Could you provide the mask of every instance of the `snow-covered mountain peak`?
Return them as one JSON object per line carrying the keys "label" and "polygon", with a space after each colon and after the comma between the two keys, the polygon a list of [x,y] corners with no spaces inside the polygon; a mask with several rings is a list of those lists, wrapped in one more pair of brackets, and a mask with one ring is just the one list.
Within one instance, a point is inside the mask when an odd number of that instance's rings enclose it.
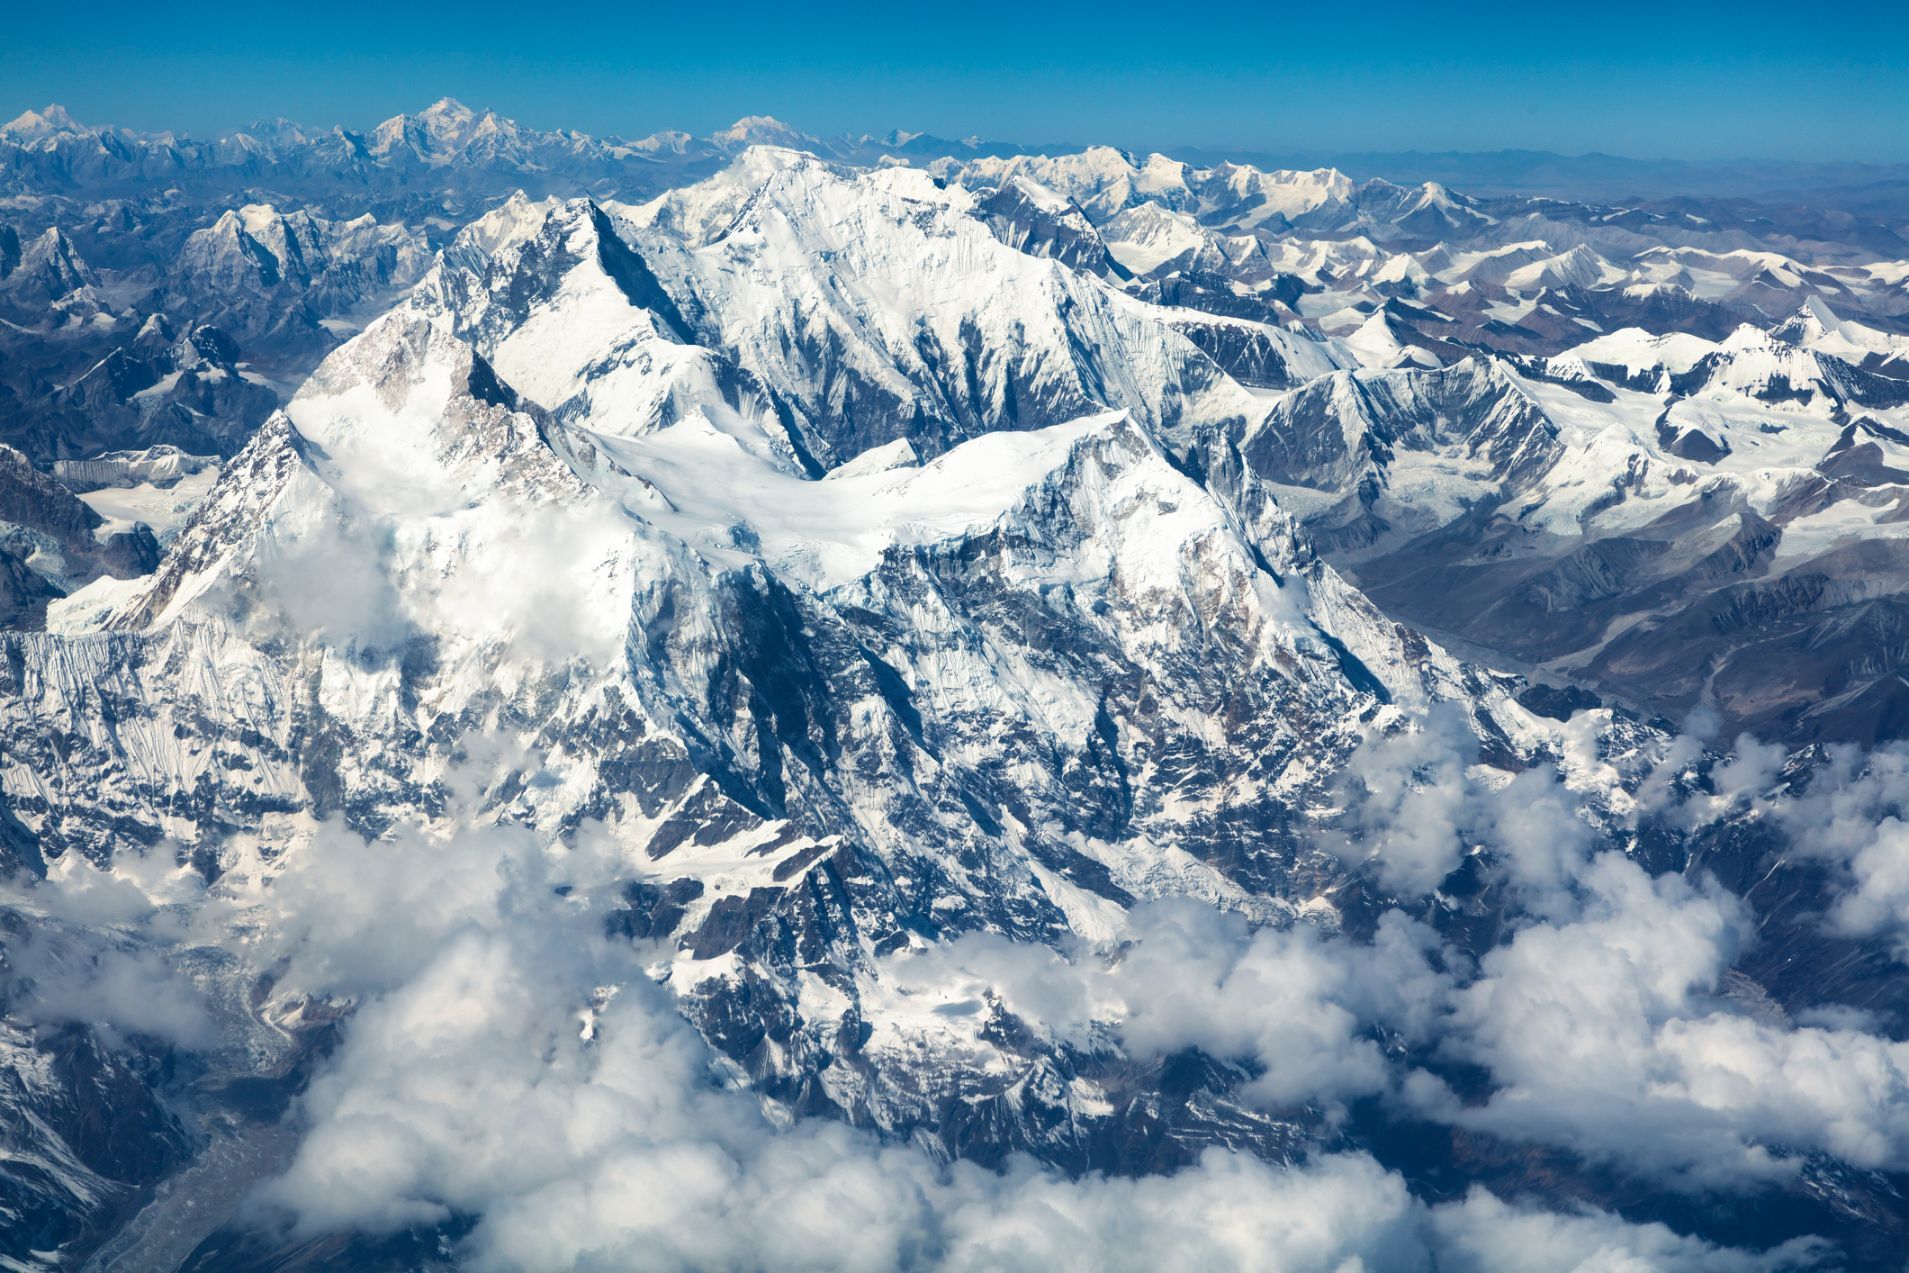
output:
{"label": "snow-covered mountain peak", "polygon": [[1509,292],[1525,294],[1587,287],[1622,278],[1623,274],[1587,245],[1579,244],[1559,254],[1548,255],[1520,266],[1503,277],[1502,284]]}
{"label": "snow-covered mountain peak", "polygon": [[80,292],[88,294],[98,281],[96,273],[81,255],[70,237],[57,226],[51,226],[23,246],[16,267],[0,281],[0,287],[16,294],[29,293],[53,302]]}
{"label": "snow-covered mountain peak", "polygon": [[1345,204],[1353,194],[1354,183],[1336,168],[1309,170],[1263,170],[1247,165],[1224,164],[1216,170],[1229,193],[1252,204],[1248,217],[1256,222],[1275,215],[1294,220],[1328,206]]}
{"label": "snow-covered mountain peak", "polygon": [[[282,621],[321,640],[376,650],[392,648],[413,631],[506,646],[544,627],[529,606],[564,601],[560,613],[579,624],[580,648],[602,654],[621,621],[598,615],[566,581],[589,575],[612,554],[614,521],[609,501],[591,493],[544,441],[545,424],[442,319],[413,306],[401,306],[333,353],[286,407],[226,469],[157,572],[105,615],[106,626],[147,631],[180,622],[245,625],[263,637]],[[498,555],[518,541],[576,557],[534,566]],[[552,571],[549,583],[530,588],[531,601],[518,586],[538,570]],[[320,562],[325,586],[314,583]]]}
{"label": "snow-covered mountain peak", "polygon": [[417,303],[440,315],[497,361],[505,376],[533,399],[555,410],[580,387],[585,368],[606,355],[610,347],[636,340],[686,341],[687,333],[669,298],[659,289],[647,265],[617,233],[606,211],[588,199],[535,203],[520,198],[501,206],[458,238],[418,289]]}
{"label": "snow-covered mountain peak", "polygon": [[828,162],[802,150],[769,145],[749,145],[736,154],[725,168],[700,182],[671,190],[641,205],[618,205],[615,209],[620,220],[633,227],[659,229],[692,244],[703,244],[726,232],[742,211],[764,186],[785,170],[828,169]]}
{"label": "snow-covered mountain peak", "polygon": [[1024,177],[1077,203],[1097,224],[1150,196],[1175,207],[1184,202],[1184,188],[1171,162],[1139,169],[1127,153],[1109,146],[1093,146],[1076,153],[1052,156],[1026,155],[983,157],[964,162],[938,161],[929,170],[959,179],[969,186],[996,188],[1016,177]]}
{"label": "snow-covered mountain peak", "polygon": [[439,99],[419,114],[419,118],[446,127],[456,127],[467,124],[477,117],[477,113],[453,97],[446,96]]}
{"label": "snow-covered mountain peak", "polygon": [[58,225],[49,227],[31,241],[22,257],[23,265],[36,261],[55,263],[66,269],[84,269],[77,249],[68,235]]}
{"label": "snow-covered mountain peak", "polygon": [[91,131],[72,117],[63,106],[55,103],[38,110],[26,110],[0,127],[0,136],[19,143],[28,144],[61,135],[86,133]]}
{"label": "snow-covered mountain peak", "polygon": [[1078,207],[1071,198],[1042,184],[1025,174],[1017,174],[1004,183],[1004,189],[1015,191],[1041,211],[1053,216],[1080,215]]}
{"label": "snow-covered mountain peak", "polygon": [[514,390],[564,421],[587,422],[591,431],[630,438],[681,424],[698,415],[770,465],[795,471],[803,467],[773,404],[724,351],[697,343],[700,334],[656,276],[650,257],[661,248],[634,241],[635,228],[588,199],[563,202],[518,201],[497,210],[479,232],[460,237],[418,287],[411,304],[446,323],[476,348]]}
{"label": "snow-covered mountain peak", "polygon": [[269,148],[295,147],[308,144],[324,134],[324,130],[312,130],[298,122],[281,116],[254,120],[232,136],[234,140],[246,139]]}
{"label": "snow-covered mountain peak", "polygon": [[1127,270],[1140,277],[1162,269],[1209,269],[1227,262],[1215,236],[1188,213],[1173,211],[1158,203],[1144,201],[1109,218],[1098,230],[1111,255]]}
{"label": "snow-covered mountain peak", "polygon": [[1771,334],[1790,343],[1808,345],[1840,330],[1843,323],[1819,294],[1811,293],[1792,315],[1771,329]]}
{"label": "snow-covered mountain peak", "polygon": [[682,130],[661,130],[630,143],[633,148],[650,153],[680,155],[686,153],[695,140],[694,135]]}
{"label": "snow-covered mountain peak", "polygon": [[1770,332],[1751,323],[1746,322],[1738,325],[1720,344],[1720,348],[1730,353],[1746,353],[1777,354],[1779,343]]}
{"label": "snow-covered mountain peak", "polygon": [[452,241],[452,250],[486,254],[494,254],[535,234],[543,225],[553,210],[563,202],[554,196],[534,201],[519,188],[495,207],[463,226]]}
{"label": "snow-covered mountain peak", "polygon": [[1770,335],[1778,340],[1817,353],[1826,354],[1861,367],[1880,369],[1899,378],[1909,376],[1909,335],[1883,331],[1866,324],[1840,318],[1821,295],[1812,293],[1793,314],[1770,330]]}
{"label": "snow-covered mountain peak", "polygon": [[317,249],[319,233],[314,219],[302,209],[285,213],[274,205],[263,203],[248,203],[237,208],[224,211],[212,225],[192,236],[187,249],[191,252],[200,245],[216,243],[228,251],[239,251],[242,238],[271,255],[282,269],[289,264],[288,256],[308,248]]}
{"label": "snow-covered mountain peak", "polygon": [[1341,343],[1353,352],[1362,366],[1371,369],[1390,369],[1409,366],[1436,366],[1438,360],[1429,352],[1406,343],[1399,336],[1395,319],[1383,310],[1374,313],[1349,334],[1340,338]]}
{"label": "snow-covered mountain peak", "polygon": [[1593,338],[1569,349],[1559,357],[1575,359],[1583,364],[1601,364],[1621,368],[1631,373],[1660,368],[1679,374],[1687,371],[1718,348],[1715,343],[1687,333],[1654,334],[1637,327],[1629,327]]}
{"label": "snow-covered mountain peak", "polygon": [[1894,382],[1876,380],[1843,359],[1817,349],[1818,341],[1809,345],[1792,344],[1749,322],[1738,326],[1692,374],[1701,376],[1701,386],[1686,386],[1686,392],[1745,396],[1777,409],[1788,403],[1807,404],[1813,399],[1829,404],[1832,411],[1847,400],[1883,407],[1899,405],[1909,394],[1893,387]]}
{"label": "snow-covered mountain peak", "polygon": [[1211,412],[1217,417],[1256,412],[1252,397],[1213,362],[1221,356],[1258,381],[1289,383],[1299,367],[1334,366],[1321,345],[1260,324],[1144,304],[1097,279],[1008,245],[989,228],[968,191],[909,168],[856,173],[813,161],[744,172],[740,166],[641,209],[629,219],[633,241],[702,343],[727,350],[778,399],[792,405],[816,462],[828,469],[865,449],[905,437],[929,456],[976,432],[1056,423],[1106,409],[1128,409],[1147,421]]}
{"label": "snow-covered mountain peak", "polygon": [[397,115],[376,126],[369,136],[369,153],[380,160],[390,160],[406,156],[434,167],[461,161],[495,160],[516,164],[524,162],[527,137],[515,123],[487,110],[478,112],[447,96],[417,115]]}
{"label": "snow-covered mountain peak", "polygon": [[757,145],[801,149],[815,146],[816,139],[795,129],[777,118],[767,115],[751,115],[739,119],[729,126],[714,133],[711,140],[724,149],[740,150]]}
{"label": "snow-covered mountain peak", "polygon": [[[381,223],[368,214],[346,221],[327,220],[299,207],[289,211],[268,203],[249,203],[224,210],[213,223],[193,232],[180,248],[179,259],[198,289],[216,289],[228,298],[225,319],[251,332],[313,319],[307,305],[331,312],[362,313],[369,306],[389,304],[394,295],[415,281],[429,265],[430,255],[422,234],[400,223]],[[257,298],[253,307],[239,306],[237,298]]]}

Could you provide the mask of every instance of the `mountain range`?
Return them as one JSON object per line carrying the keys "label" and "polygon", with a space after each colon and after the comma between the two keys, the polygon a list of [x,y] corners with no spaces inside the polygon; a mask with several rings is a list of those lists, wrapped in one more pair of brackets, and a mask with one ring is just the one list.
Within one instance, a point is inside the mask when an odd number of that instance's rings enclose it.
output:
{"label": "mountain range", "polygon": [[533,130],[449,100],[360,133],[271,122],[211,142],[79,125],[54,106],[0,127],[0,951],[0,1252],[18,1268],[1249,1265],[1312,1268],[1885,1267],[1909,1235],[1909,980],[1902,968],[1909,474],[1909,219],[1866,199],[1801,208],[1692,194],[1620,205],[1302,170],[891,136],[818,141],[769,118],[631,142]]}

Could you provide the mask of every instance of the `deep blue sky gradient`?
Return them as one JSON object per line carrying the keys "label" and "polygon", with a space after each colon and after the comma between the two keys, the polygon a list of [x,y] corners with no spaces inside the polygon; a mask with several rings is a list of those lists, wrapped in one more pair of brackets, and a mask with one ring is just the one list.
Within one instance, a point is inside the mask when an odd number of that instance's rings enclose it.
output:
{"label": "deep blue sky gradient", "polygon": [[27,0],[0,17],[0,118],[57,99],[84,120],[208,135],[268,115],[361,127],[449,94],[536,125],[634,137],[672,126],[703,134],[745,113],[772,113],[811,133],[884,132],[893,127],[1012,140],[1322,152],[1525,148],[1652,157],[1909,160],[1909,17],[1903,4],[1619,3],[1595,6],[1320,3],[1294,9],[1258,3],[1071,6],[1046,1],[817,6],[703,2],[597,8],[573,3],[384,3],[120,4]]}

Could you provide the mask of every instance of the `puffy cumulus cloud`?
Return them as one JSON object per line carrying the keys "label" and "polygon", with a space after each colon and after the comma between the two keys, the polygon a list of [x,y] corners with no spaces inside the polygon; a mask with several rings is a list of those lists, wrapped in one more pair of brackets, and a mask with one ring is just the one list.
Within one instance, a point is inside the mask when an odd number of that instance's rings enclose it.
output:
{"label": "puffy cumulus cloud", "polygon": [[1538,767],[1520,772],[1504,784],[1480,794],[1474,833],[1502,865],[1530,911],[1552,917],[1570,913],[1579,874],[1597,841],[1597,832],[1582,814],[1583,798],[1569,791],[1554,769]]}
{"label": "puffy cumulus cloud", "polygon": [[77,852],[67,854],[48,864],[44,879],[20,878],[0,883],[0,900],[32,913],[78,925],[111,927],[133,931],[156,929],[168,935],[179,933],[182,914],[205,896],[203,876],[179,862],[174,845],[164,843],[145,849],[129,846],[116,854],[109,869],[99,867]]}
{"label": "puffy cumulus cloud", "polygon": [[587,891],[566,904],[558,893],[582,880],[603,886],[600,860],[580,853],[548,853],[524,829],[503,825],[459,828],[454,834],[402,826],[371,842],[335,822],[327,822],[271,860],[249,859],[233,864],[199,918],[199,940],[225,945],[257,966],[273,969],[278,994],[351,999],[398,987],[428,965],[451,937],[466,930],[505,931],[517,926],[532,932],[588,907],[595,895]]}
{"label": "puffy cumulus cloud", "polygon": [[1765,1253],[1752,1253],[1721,1247],[1676,1233],[1662,1224],[1633,1225],[1600,1210],[1563,1214],[1508,1204],[1483,1189],[1475,1188],[1460,1202],[1435,1208],[1430,1218],[1441,1254],[1441,1273],[1497,1273],[1502,1270],[1542,1269],[1563,1273],[1644,1273],[1672,1268],[1697,1273],[1768,1273],[1813,1267],[1831,1257],[1827,1244],[1811,1239],[1795,1239]]}
{"label": "puffy cumulus cloud", "polygon": [[1909,957],[1909,745],[1892,744],[1869,750],[1842,744],[1795,756],[1743,734],[1723,754],[1707,754],[1699,737],[1689,735],[1672,740],[1640,789],[1639,804],[1689,832],[1728,818],[1763,822],[1777,830],[1790,856],[1820,865],[1830,871],[1837,896],[1824,917],[1834,930],[1853,936],[1892,933]]}
{"label": "puffy cumulus cloud", "polygon": [[1483,1104],[1462,1106],[1421,1075],[1412,1092],[1434,1116],[1510,1137],[1559,1145],[1637,1173],[1712,1186],[1734,1186],[1795,1171],[1797,1151],[1823,1151],[1861,1166],[1900,1168],[1909,1162],[1909,1046],[1853,1030],[1776,1027],[1730,1011],[1718,994],[1723,975],[1750,934],[1748,919],[1736,898],[1673,876],[1651,878],[1627,859],[1607,853],[1588,868],[1586,914],[1569,924],[1534,924],[1482,958],[1479,978],[1458,990],[1441,1049],[1487,1068],[1497,1088]]}
{"label": "puffy cumulus cloud", "polygon": [[[446,525],[437,518],[422,528],[410,528],[398,540],[409,569],[406,598],[419,628],[504,646],[515,659],[558,664],[580,657],[600,666],[615,661],[628,634],[635,559],[667,551],[661,544],[638,542],[639,530],[600,499],[579,497],[572,503],[538,507],[534,517],[490,507],[477,508]],[[648,565],[651,575],[661,575],[664,569]]]}
{"label": "puffy cumulus cloud", "polygon": [[1852,887],[1838,902],[1833,918],[1842,929],[1859,934],[1875,933],[1886,928],[1901,929],[1909,925],[1909,824],[1894,814],[1881,818],[1846,863]]}
{"label": "puffy cumulus cloud", "polygon": [[[1339,985],[1317,999],[1359,1017],[1334,1029],[1347,1090],[1397,1091],[1432,1116],[1514,1138],[1557,1145],[1638,1175],[1735,1187],[1795,1172],[1804,1153],[1822,1152],[1860,1166],[1897,1169],[1909,1164],[1909,1048],[1847,1014],[1807,1016],[1799,1029],[1748,1017],[1722,994],[1725,973],[1755,939],[1755,923],[1741,902],[1712,885],[1657,878],[1615,852],[1593,856],[1600,835],[1584,815],[1584,801],[1546,765],[1503,779],[1466,763],[1472,745],[1452,713],[1368,741],[1353,760],[1353,797],[1327,842],[1348,858],[1369,858],[1382,883],[1406,896],[1433,887],[1472,845],[1482,849],[1517,901],[1508,941],[1484,955],[1474,975],[1451,960],[1431,960],[1453,976],[1421,984],[1440,1003],[1434,1058],[1477,1067],[1492,1081],[1488,1095],[1462,1103],[1429,1071],[1374,1078],[1358,1042],[1394,1026],[1381,1015],[1365,1015]],[[1701,729],[1665,745],[1631,806],[1690,830],[1727,818],[1771,821],[1802,855],[1826,862],[1844,884],[1827,920],[1846,933],[1909,932],[1909,748],[1835,749],[1817,760],[1803,795],[1790,792],[1783,749],[1744,736],[1721,756],[1707,750]],[[1226,1018],[1234,1036],[1250,1030],[1248,1011]]]}
{"label": "puffy cumulus cloud", "polygon": [[1832,747],[1811,771],[1802,792],[1761,801],[1759,811],[1775,819],[1799,854],[1824,862],[1838,875],[1842,891],[1828,919],[1838,930],[1855,935],[1893,933],[1903,956],[1909,956],[1909,746],[1897,744],[1865,752],[1851,746]]}
{"label": "puffy cumulus cloud", "polygon": [[[1253,929],[1240,918],[1181,901],[1136,907],[1113,947],[1055,952],[980,936],[892,959],[884,974],[900,989],[943,1002],[993,995],[1032,1028],[1083,1046],[1116,1042],[1130,1056],[1159,1056],[1190,1048],[1248,1063],[1256,1076],[1238,1094],[1271,1110],[1316,1105],[1330,1115],[1354,1099],[1375,1095],[1430,1117],[1514,1140],[1554,1145],[1638,1177],[1735,1190],[1794,1173],[1804,1152],[1819,1151],[1860,1166],[1897,1169],[1909,1163],[1909,1047],[1839,1021],[1793,1028],[1746,1017],[1721,993],[1726,973],[1754,936],[1752,919],[1734,896],[1678,876],[1653,877],[1618,853],[1587,859],[1568,879],[1574,909],[1567,919],[1529,919],[1474,966],[1438,942],[1427,925],[1390,911],[1369,943],[1298,927]],[[1470,1067],[1490,1079],[1484,1095],[1462,1102],[1436,1074],[1446,1063]]]}
{"label": "puffy cumulus cloud", "polygon": [[1388,1090],[1394,1075],[1374,1036],[1377,1024],[1402,1037],[1425,1039],[1446,993],[1445,975],[1428,960],[1437,942],[1430,930],[1397,912],[1387,914],[1371,944],[1336,940],[1309,926],[1254,928],[1241,917],[1184,899],[1145,903],[1129,913],[1117,944],[1109,950],[1079,945],[1065,954],[980,933],[890,959],[882,976],[899,990],[950,1001],[992,993],[1018,1017],[1049,1036],[1080,1045],[1112,1040],[1131,1056],[1157,1057],[1197,1048],[1215,1057],[1251,1061],[1258,1072],[1240,1094],[1270,1109],[1327,1106]]}
{"label": "puffy cumulus cloud", "polygon": [[1404,896],[1422,895],[1436,888],[1473,849],[1485,850],[1528,907],[1545,915],[1569,910],[1574,875],[1598,840],[1596,828],[1586,819],[1584,797],[1568,789],[1555,768],[1544,764],[1510,776],[1475,764],[1478,743],[1461,711],[1441,704],[1427,713],[1368,739],[1354,752],[1337,792],[1344,811],[1319,837],[1324,846],[1349,862],[1370,862],[1383,885]]}
{"label": "puffy cumulus cloud", "polygon": [[1105,976],[1125,1012],[1117,1033],[1129,1051],[1158,1056],[1193,1047],[1215,1056],[1252,1058],[1262,1070],[1241,1092],[1246,1097],[1276,1108],[1337,1101],[1383,1091],[1388,1086],[1388,1066],[1372,1036],[1373,1022],[1423,1033],[1427,1009],[1438,1002],[1443,978],[1427,964],[1427,950],[1436,944],[1427,931],[1396,913],[1387,917],[1374,944],[1333,941],[1307,925],[1245,932],[1236,918],[1185,903],[1151,907],[1135,918],[1130,943]]}
{"label": "puffy cumulus cloud", "polygon": [[1827,749],[1812,771],[1800,796],[1772,801],[1770,807],[1800,848],[1817,855],[1842,860],[1853,857],[1870,842],[1878,825],[1889,818],[1902,818],[1909,810],[1909,746],[1899,744],[1866,751],[1845,744]]}
{"label": "puffy cumulus cloud", "polygon": [[[401,984],[368,1000],[351,1021],[343,1047],[305,1099],[310,1128],[289,1170],[265,1191],[308,1231],[428,1223],[455,1211],[481,1217],[461,1257],[473,1269],[654,1268],[1011,1269],[1172,1267],[1413,1270],[1444,1266],[1447,1245],[1478,1268],[1521,1268],[1514,1240],[1494,1238],[1490,1195],[1468,1199],[1458,1219],[1416,1202],[1399,1176],[1360,1154],[1332,1154],[1292,1168],[1215,1150],[1174,1176],[1067,1179],[1022,1160],[1001,1174],[962,1164],[941,1168],[919,1153],[835,1124],[807,1121],[777,1130],[744,1093],[711,1084],[707,1053],[658,986],[641,977],[582,995],[617,955],[580,927],[555,920],[546,925],[445,927],[438,950]],[[1159,963],[1125,984],[1113,969],[1114,993],[1146,997],[1157,1012],[1171,961],[1217,933],[1233,946],[1196,975],[1214,983],[1213,1015],[1244,1008],[1273,975],[1321,958],[1320,938],[1287,934],[1271,942],[1172,906],[1139,918],[1127,962],[1153,942]],[[1561,1249],[1584,1227],[1596,1225],[1602,1252],[1654,1268],[1755,1268],[1775,1266],[1610,1218],[1560,1217],[1551,1241]],[[982,941],[958,952],[1004,980],[1071,966]],[[1161,1044],[1210,1025],[1156,1020],[1150,1027]],[[1065,1018],[1100,993],[1092,989],[1050,996]],[[1385,940],[1416,952],[1417,936],[1399,930]],[[1504,1211],[1521,1225],[1540,1225],[1541,1213]],[[1357,992],[1368,999],[1388,994],[1373,983]],[[553,917],[569,904],[552,895]]]}
{"label": "puffy cumulus cloud", "polygon": [[389,570],[392,542],[390,529],[347,510],[322,504],[276,523],[276,534],[261,538],[248,577],[218,585],[236,593],[257,591],[267,604],[259,609],[255,598],[232,596],[231,613],[253,626],[262,639],[270,640],[286,630],[311,633],[335,647],[379,651],[399,646],[414,633]]}
{"label": "puffy cumulus cloud", "polygon": [[1238,1155],[1210,1151],[1196,1167],[1173,1177],[1090,1181],[1085,1188],[1049,1175],[992,1180],[988,1187],[1003,1193],[966,1202],[952,1216],[945,1265],[963,1270],[1103,1268],[1146,1270],[1165,1268],[1394,1269],[1408,1271],[1436,1265],[1420,1209],[1399,1178],[1363,1155],[1334,1155],[1301,1170],[1280,1170]]}
{"label": "puffy cumulus cloud", "polygon": [[110,936],[93,930],[44,926],[7,945],[5,954],[11,973],[26,985],[7,987],[13,1017],[30,1024],[75,1023],[99,1028],[109,1039],[120,1034],[142,1035],[187,1048],[205,1048],[217,1042],[214,1021],[196,986],[172,967],[165,953],[141,945],[116,944]]}
{"label": "puffy cumulus cloud", "polygon": [[379,481],[376,498],[323,463],[296,477],[307,498],[279,505],[244,569],[210,584],[228,616],[265,644],[280,642],[290,633],[333,650],[387,655],[424,633],[500,649],[506,664],[563,664],[582,658],[601,666],[616,661],[628,632],[636,558],[664,552],[667,541],[638,527],[604,497],[554,487],[531,501],[455,498],[419,489],[417,464]]}
{"label": "puffy cumulus cloud", "polygon": [[1796,756],[1744,734],[1723,754],[1709,757],[1696,737],[1675,739],[1644,783],[1645,804],[1690,831],[1729,817],[1764,821],[1778,830],[1790,854],[1828,868],[1838,893],[1825,917],[1833,929],[1850,936],[1894,935],[1902,957],[1909,958],[1909,745],[1897,743],[1866,750],[1847,743]]}
{"label": "puffy cumulus cloud", "polygon": [[777,1131],[743,1094],[712,1086],[703,1047],[653,985],[629,983],[597,1010],[578,1012],[563,992],[560,953],[497,934],[458,933],[412,982],[362,1008],[335,1063],[312,1087],[304,1108],[312,1126],[288,1172],[269,1187],[265,1198],[292,1209],[305,1232],[435,1221],[454,1211],[482,1216],[465,1257],[473,1268],[715,1268],[1078,1267],[1090,1260],[1133,1268],[1188,1259],[1218,1267],[1338,1268],[1350,1260],[1390,1269],[1428,1265],[1419,1213],[1401,1179],[1362,1157],[1332,1157],[1292,1170],[1220,1153],[1172,1178],[1069,1181],[1024,1163],[1001,1175],[970,1167],[941,1168],[913,1149],[884,1145],[844,1126],[805,1122]]}
{"label": "puffy cumulus cloud", "polygon": [[[365,1003],[350,1022],[347,1044],[305,1098],[311,1129],[289,1171],[270,1192],[317,1229],[362,1224],[385,1228],[440,1218],[448,1208],[481,1213],[498,1200],[534,1191],[636,1145],[673,1146],[705,1142],[712,1153],[736,1137],[739,1111],[702,1095],[701,1057],[688,1033],[664,1016],[639,985],[594,1012],[587,999],[587,954],[533,931],[470,927],[444,934],[441,946],[403,983]],[[693,1191],[695,1174],[684,1170],[678,1187]]]}
{"label": "puffy cumulus cloud", "polygon": [[15,932],[4,942],[5,994],[14,1018],[33,1025],[75,1023],[99,1029],[106,1037],[135,1033],[186,1048],[209,1048],[217,1039],[215,1020],[198,986],[175,963],[167,944],[180,932],[179,914],[167,907],[197,900],[203,893],[198,875],[175,865],[168,845],[148,851],[127,850],[115,871],[101,870],[76,853],[53,862],[44,880],[19,879],[0,884],[0,906],[11,912]]}
{"label": "puffy cumulus cloud", "polygon": [[1385,886],[1409,895],[1430,892],[1458,866],[1467,847],[1463,833],[1474,794],[1465,759],[1477,746],[1458,710],[1444,707],[1405,727],[1370,737],[1354,751],[1340,784],[1340,797],[1348,809],[1322,841],[1347,861],[1371,860]]}
{"label": "puffy cumulus cloud", "polygon": [[[605,941],[594,893],[614,876],[614,863],[543,854],[519,831],[491,828],[446,836],[408,833],[367,844],[333,828],[281,859],[269,885],[240,883],[240,946],[286,969],[279,990],[358,997],[342,1046],[304,1096],[305,1135],[290,1168],[261,1192],[260,1202],[289,1212],[301,1232],[396,1228],[465,1213],[481,1217],[464,1257],[475,1268],[724,1267],[1136,1267],[1193,1259],[1216,1266],[1428,1267],[1424,1215],[1398,1176],[1355,1154],[1287,1168],[1220,1153],[1171,1178],[1068,1180],[1024,1162],[1001,1174],[932,1160],[840,1125],[806,1121],[777,1130],[747,1094],[715,1085],[707,1049],[636,963],[642,953]],[[1056,956],[981,940],[964,951],[994,976],[1026,978]],[[1163,935],[1198,936],[1189,911],[1153,923]],[[1083,998],[1080,986],[1042,1001],[1064,1016]],[[392,925],[392,901],[418,909]],[[1242,929],[1232,934],[1246,956],[1253,941]]]}
{"label": "puffy cumulus cloud", "polygon": [[1700,816],[1727,812],[1741,803],[1767,796],[1778,781],[1788,754],[1781,745],[1759,741],[1748,733],[1738,737],[1731,751],[1712,768],[1709,775],[1711,794],[1707,802],[1698,802],[1695,810]]}
{"label": "puffy cumulus cloud", "polygon": [[1738,736],[1733,745],[1717,738],[1718,721],[1713,711],[1703,707],[1686,718],[1684,732],[1663,742],[1656,758],[1639,783],[1634,796],[1636,810],[1662,818],[1689,831],[1768,797],[1779,779],[1788,754],[1780,745],[1762,742],[1747,733]]}

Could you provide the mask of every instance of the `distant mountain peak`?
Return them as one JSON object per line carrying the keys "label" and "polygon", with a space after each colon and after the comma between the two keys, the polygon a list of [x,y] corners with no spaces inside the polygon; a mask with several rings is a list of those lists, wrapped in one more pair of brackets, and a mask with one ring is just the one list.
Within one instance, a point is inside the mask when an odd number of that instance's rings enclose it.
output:
{"label": "distant mountain peak", "polygon": [[1841,320],[1819,294],[1811,293],[1790,316],[1771,329],[1771,334],[1779,339],[1798,344],[1807,344],[1838,330],[1842,325]]}
{"label": "distant mountain peak", "polygon": [[0,135],[18,141],[31,141],[54,135],[89,131],[62,106],[55,102],[37,111],[29,109],[0,127]]}
{"label": "distant mountain peak", "polygon": [[715,133],[711,141],[727,148],[740,148],[752,145],[798,146],[813,143],[815,139],[793,128],[777,118],[767,115],[751,115],[740,118],[732,125]]}
{"label": "distant mountain peak", "polygon": [[425,119],[449,119],[465,121],[475,118],[477,113],[454,97],[446,96],[440,98],[418,116]]}
{"label": "distant mountain peak", "polygon": [[690,133],[680,130],[662,130],[630,143],[634,149],[654,153],[684,154],[695,140]]}

